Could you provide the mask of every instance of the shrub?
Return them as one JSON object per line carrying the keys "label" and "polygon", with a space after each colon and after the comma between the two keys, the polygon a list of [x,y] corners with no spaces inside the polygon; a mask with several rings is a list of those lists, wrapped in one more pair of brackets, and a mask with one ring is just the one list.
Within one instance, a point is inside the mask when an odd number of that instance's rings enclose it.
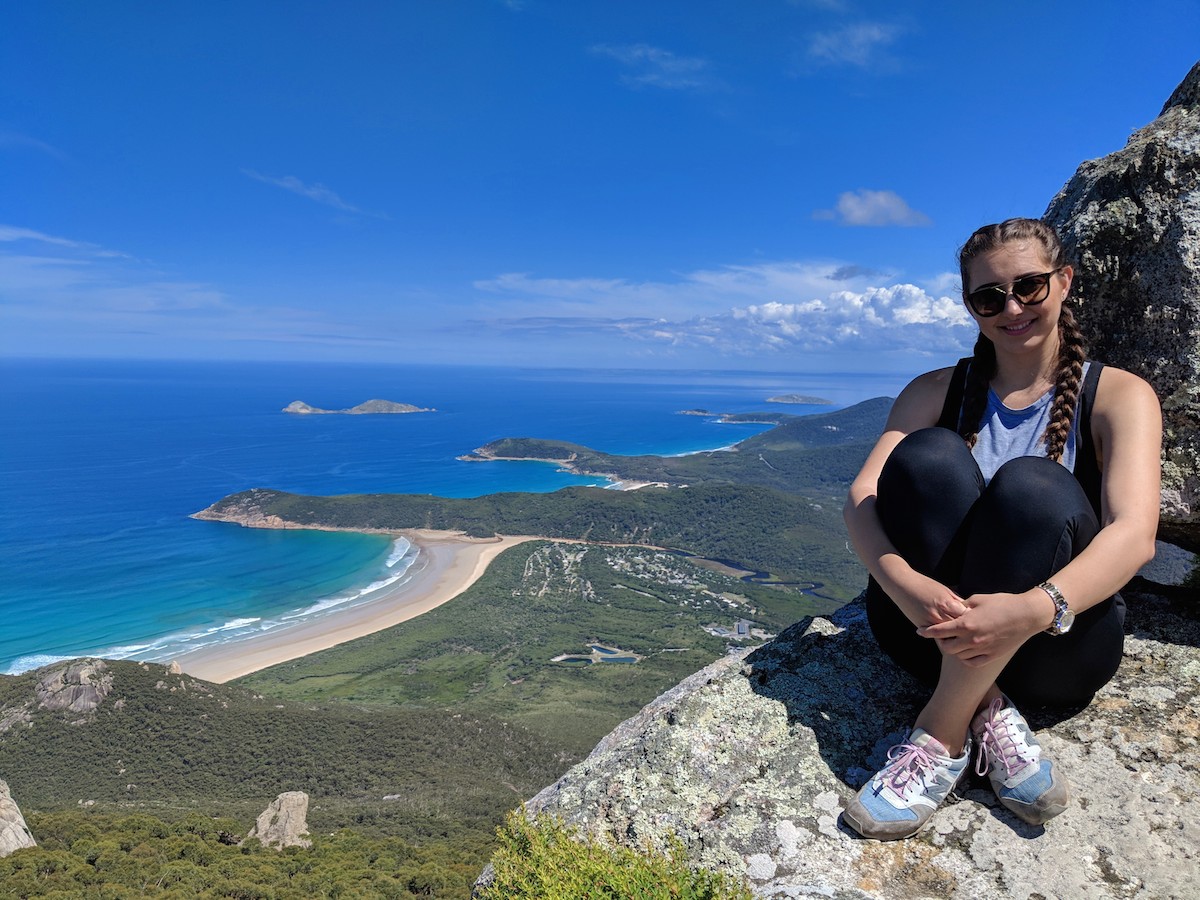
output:
{"label": "shrub", "polygon": [[750,900],[751,894],[746,886],[720,873],[691,870],[683,859],[683,846],[675,837],[667,854],[643,853],[582,837],[578,831],[544,815],[531,822],[518,810],[510,814],[497,832],[501,847],[492,860],[495,878],[481,893],[483,900],[593,900],[625,900]]}

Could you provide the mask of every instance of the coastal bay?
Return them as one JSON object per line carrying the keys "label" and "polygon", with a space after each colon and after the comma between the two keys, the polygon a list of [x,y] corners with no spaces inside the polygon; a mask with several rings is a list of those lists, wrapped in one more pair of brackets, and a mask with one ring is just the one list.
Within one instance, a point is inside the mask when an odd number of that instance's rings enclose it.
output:
{"label": "coastal bay", "polygon": [[214,644],[179,656],[175,660],[185,673],[216,683],[223,683],[259,670],[311,654],[390,627],[427,612],[460,595],[482,576],[489,565],[502,551],[537,538],[533,536],[506,536],[490,539],[470,538],[452,531],[414,530],[399,534],[420,550],[406,580],[381,588],[350,608],[333,610],[321,617],[309,618],[234,642]]}

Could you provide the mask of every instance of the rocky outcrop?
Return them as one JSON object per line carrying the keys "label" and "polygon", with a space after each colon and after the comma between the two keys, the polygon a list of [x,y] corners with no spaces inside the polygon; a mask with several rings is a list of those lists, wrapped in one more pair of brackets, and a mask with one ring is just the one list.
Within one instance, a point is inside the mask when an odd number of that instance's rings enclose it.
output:
{"label": "rocky outcrop", "polygon": [[1050,205],[1044,217],[1062,233],[1070,257],[1079,263],[1075,294],[1080,321],[1094,358],[1138,373],[1153,385],[1163,403],[1165,422],[1161,537],[1195,552],[1200,551],[1200,66],[1198,62],[1162,109],[1158,118],[1131,136],[1123,150],[1083,164]]}
{"label": "rocky outcrop", "polygon": [[39,680],[35,688],[37,703],[40,708],[51,711],[63,710],[75,713],[90,713],[100,705],[112,687],[112,674],[106,672],[107,666],[103,660],[83,660],[53,671]]}
{"label": "rocky outcrop", "polygon": [[306,820],[309,798],[304,791],[288,791],[280,794],[258,817],[255,824],[247,835],[246,840],[256,838],[265,846],[281,849],[294,846],[308,848],[312,846],[312,842],[306,837],[308,830]]}
{"label": "rocky outcrop", "polygon": [[0,858],[7,857],[17,850],[37,846],[16,803],[12,798],[6,781],[0,780]]}
{"label": "rocky outcrop", "polygon": [[1050,754],[1068,774],[1076,790],[1071,808],[1044,828],[1026,825],[1000,806],[984,781],[969,788],[960,801],[938,811],[928,829],[914,839],[888,844],[862,840],[838,818],[854,792],[884,760],[887,748],[901,738],[928,694],[878,652],[858,601],[828,618],[807,619],[752,653],[724,658],[665,693],[605,738],[588,758],[528,803],[529,811],[546,811],[624,845],[665,849],[669,835],[678,835],[694,864],[747,876],[760,898],[833,897],[1200,897],[1200,627],[1194,607],[1147,595],[1132,595],[1127,626],[1132,632],[1120,672],[1088,708],[1063,718],[1026,710]]}

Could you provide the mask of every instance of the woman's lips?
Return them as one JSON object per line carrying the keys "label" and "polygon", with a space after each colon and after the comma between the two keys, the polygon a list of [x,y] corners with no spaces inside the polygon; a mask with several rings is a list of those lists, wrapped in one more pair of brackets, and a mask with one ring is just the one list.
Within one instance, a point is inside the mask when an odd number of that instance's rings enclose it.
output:
{"label": "woman's lips", "polygon": [[1033,319],[1021,322],[1015,323],[1009,325],[1001,326],[1001,330],[1009,335],[1016,336],[1022,335],[1028,331],[1033,325]]}

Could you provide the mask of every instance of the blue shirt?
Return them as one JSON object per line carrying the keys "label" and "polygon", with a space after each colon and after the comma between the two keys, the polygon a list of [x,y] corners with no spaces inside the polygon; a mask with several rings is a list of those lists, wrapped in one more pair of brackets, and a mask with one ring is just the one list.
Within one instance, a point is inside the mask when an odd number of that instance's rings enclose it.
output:
{"label": "blue shirt", "polygon": [[[972,453],[982,472],[985,482],[989,482],[1001,465],[1011,459],[1022,456],[1047,456],[1043,436],[1050,419],[1053,405],[1054,389],[1049,391],[1029,406],[1019,410],[1013,410],[1004,405],[989,387],[987,405]],[[1076,435],[1079,413],[1077,402],[1076,413],[1060,462],[1070,471],[1074,472],[1076,453]],[[1084,377],[1090,363],[1084,362]]]}

